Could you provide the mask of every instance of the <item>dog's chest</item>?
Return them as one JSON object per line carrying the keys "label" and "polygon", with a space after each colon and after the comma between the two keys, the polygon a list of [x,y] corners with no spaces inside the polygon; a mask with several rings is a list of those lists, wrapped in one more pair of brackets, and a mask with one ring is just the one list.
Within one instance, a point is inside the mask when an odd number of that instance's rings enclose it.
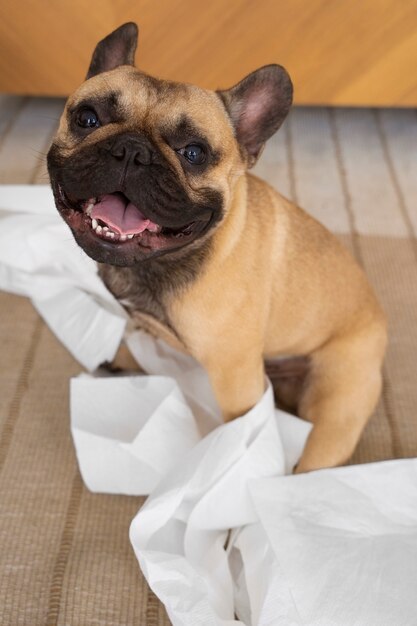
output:
{"label": "dog's chest", "polygon": [[170,322],[165,301],[166,297],[163,287],[154,272],[136,270],[135,272],[130,268],[121,268],[108,265],[99,265],[99,274],[108,289],[127,311],[132,318],[139,319],[142,315],[155,320],[160,324],[170,327]]}
{"label": "dog's chest", "polygon": [[175,299],[197,280],[201,273],[209,251],[209,246],[207,242],[191,254],[185,254],[174,261],[162,258],[148,262],[140,263],[132,267],[120,267],[104,264],[98,264],[99,274],[106,286],[127,311],[136,325],[141,327],[155,335],[162,337],[172,344],[175,342],[177,348],[184,349],[184,341],[176,328],[170,313]]}
{"label": "dog's chest", "polygon": [[140,328],[157,337],[161,338],[178,350],[188,352],[185,343],[174,323],[171,315],[172,305],[176,298],[191,283],[196,279],[204,258],[204,254],[196,254],[191,260],[186,259],[173,265],[151,263],[147,263],[133,267],[117,267],[103,264],[99,264],[99,274],[106,286],[129,314],[135,328]]}

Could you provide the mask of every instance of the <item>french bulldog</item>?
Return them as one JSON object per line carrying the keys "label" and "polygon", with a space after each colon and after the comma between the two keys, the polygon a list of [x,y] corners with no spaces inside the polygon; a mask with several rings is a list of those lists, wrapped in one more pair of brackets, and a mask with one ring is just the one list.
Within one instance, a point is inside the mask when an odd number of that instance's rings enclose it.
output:
{"label": "french bulldog", "polygon": [[279,65],[267,65],[253,72],[229,89],[214,91],[150,76],[133,66],[139,31],[134,23],[126,23],[97,43],[85,81],[69,98],[47,158],[49,174],[57,208],[81,248],[98,263],[101,279],[127,310],[135,324],[195,357],[206,369],[225,421],[241,416],[257,403],[265,390],[265,362],[273,378],[277,402],[314,424],[296,471],[301,472],[342,464],[349,459],[377,402],[381,388],[381,370],[387,337],[385,317],[365,276],[356,262],[327,229],[248,170],[255,164],[267,140],[279,129],[291,107],[293,88],[287,71]]}

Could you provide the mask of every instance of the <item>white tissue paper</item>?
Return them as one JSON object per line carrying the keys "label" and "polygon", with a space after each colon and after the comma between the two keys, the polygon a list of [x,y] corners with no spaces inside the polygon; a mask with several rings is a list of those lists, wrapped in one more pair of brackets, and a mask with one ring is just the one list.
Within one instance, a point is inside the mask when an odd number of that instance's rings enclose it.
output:
{"label": "white tissue paper", "polygon": [[232,550],[238,552],[233,556],[243,563],[251,613],[248,624],[298,626],[404,626],[417,624],[416,599],[417,564],[417,459],[411,459],[324,470],[302,475],[261,479],[250,482],[249,489],[258,521],[242,529],[234,538]]}
{"label": "white tissue paper", "polygon": [[86,369],[92,371],[105,360],[111,361],[123,337],[136,360],[149,375],[101,378],[85,374],[71,381],[71,427],[82,477],[91,491],[130,494],[151,494],[132,523],[130,537],[145,578],[164,604],[174,626],[398,626],[417,625],[414,596],[417,571],[417,459],[319,471],[299,476],[289,476],[300,455],[311,425],[275,409],[270,383],[258,404],[243,417],[223,425],[206,373],[195,361],[141,331],[127,332],[125,313],[98,278],[95,264],[78,248],[56,210],[48,187],[4,186],[0,188],[0,288],[29,298],[57,336]]}
{"label": "white tissue paper", "polygon": [[3,185],[0,189],[0,289],[30,297],[35,307],[53,331],[71,353],[83,366],[92,371],[102,363],[113,359],[123,336],[127,319],[124,311],[98,278],[96,264],[75,243],[68,227],[59,216],[55,208],[51,190],[47,186]]}

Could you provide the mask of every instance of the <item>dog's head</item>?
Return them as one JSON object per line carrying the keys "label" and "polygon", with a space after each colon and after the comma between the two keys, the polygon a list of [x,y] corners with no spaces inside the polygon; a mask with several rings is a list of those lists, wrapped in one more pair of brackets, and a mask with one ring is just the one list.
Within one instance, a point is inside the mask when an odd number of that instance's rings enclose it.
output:
{"label": "dog's head", "polygon": [[291,105],[292,87],[288,74],[280,65],[268,65],[252,73],[231,89],[215,92],[185,84],[156,79],[135,69],[134,62],[138,30],[134,23],[126,23],[99,42],[94,52],[86,80],[67,102],[58,131],[48,155],[48,168],[58,210],[71,229],[78,244],[96,261],[127,267],[148,258],[179,254],[199,247],[217,228],[228,212],[235,183],[245,170],[254,164],[265,142],[281,125]]}

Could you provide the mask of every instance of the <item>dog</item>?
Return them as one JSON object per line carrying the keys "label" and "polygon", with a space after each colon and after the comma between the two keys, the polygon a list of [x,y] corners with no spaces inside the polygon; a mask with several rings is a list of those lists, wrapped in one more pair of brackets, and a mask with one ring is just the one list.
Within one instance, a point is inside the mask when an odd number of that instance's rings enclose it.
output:
{"label": "dog", "polygon": [[157,79],[134,68],[138,29],[134,23],[123,24],[96,45],[85,82],[69,98],[47,158],[49,174],[57,208],[83,250],[98,263],[101,279],[126,309],[135,324],[195,357],[206,369],[225,421],[241,416],[257,403],[265,390],[265,363],[269,363],[278,402],[314,424],[295,472],[303,472],[343,464],[350,458],[381,392],[381,370],[387,340],[386,319],[361,268],[330,232],[248,170],[255,164],[267,140],[278,130],[291,108],[293,88],[288,72],[280,65],[267,65],[253,72],[228,90],[210,91],[192,85]]}

